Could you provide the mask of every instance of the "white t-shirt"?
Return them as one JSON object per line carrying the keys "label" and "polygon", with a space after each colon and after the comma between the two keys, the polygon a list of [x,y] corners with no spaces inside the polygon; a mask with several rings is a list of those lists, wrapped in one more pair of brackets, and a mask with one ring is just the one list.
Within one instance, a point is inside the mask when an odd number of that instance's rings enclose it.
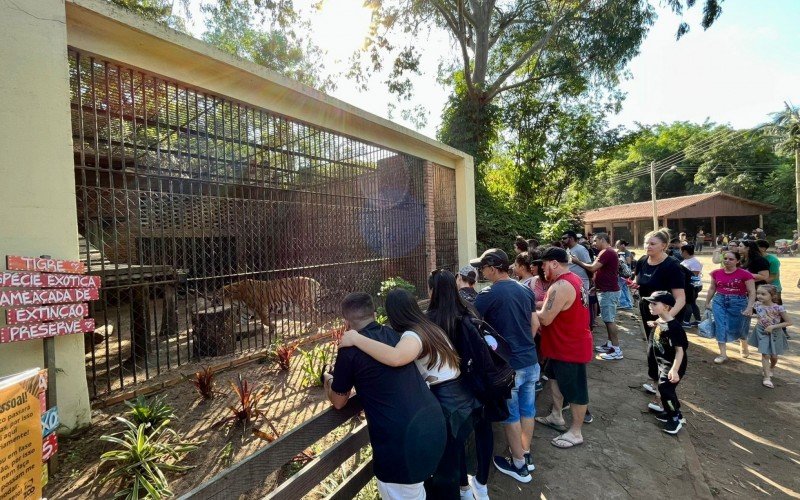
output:
{"label": "white t-shirt", "polygon": [[[414,360],[417,368],[425,381],[430,385],[434,385],[458,378],[460,374],[459,368],[449,366],[446,362],[440,365],[437,363],[430,369],[427,367],[430,356]],[[417,333],[412,331],[407,331],[402,334],[401,339],[408,336],[414,338],[422,348],[422,343],[421,339]]]}
{"label": "white t-shirt", "polygon": [[687,268],[691,271],[700,273],[702,271],[703,265],[696,257],[692,256],[689,258],[681,261],[681,265]]}

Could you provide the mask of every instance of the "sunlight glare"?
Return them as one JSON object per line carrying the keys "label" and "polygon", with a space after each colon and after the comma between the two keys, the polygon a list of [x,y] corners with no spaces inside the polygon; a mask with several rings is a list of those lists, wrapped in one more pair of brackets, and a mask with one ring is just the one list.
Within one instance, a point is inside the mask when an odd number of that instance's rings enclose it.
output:
{"label": "sunlight glare", "polygon": [[315,12],[312,21],[312,27],[314,31],[314,38],[320,47],[335,61],[346,61],[354,51],[362,47],[369,30],[372,14],[372,10],[364,5],[364,0],[330,0],[321,3],[319,10]]}

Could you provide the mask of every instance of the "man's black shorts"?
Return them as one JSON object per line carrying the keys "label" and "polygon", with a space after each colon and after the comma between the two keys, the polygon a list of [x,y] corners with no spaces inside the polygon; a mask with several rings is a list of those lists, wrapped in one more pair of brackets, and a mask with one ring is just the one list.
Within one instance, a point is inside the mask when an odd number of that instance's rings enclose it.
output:
{"label": "man's black shorts", "polygon": [[573,363],[551,359],[549,359],[545,368],[545,373],[548,378],[556,380],[558,384],[559,389],[563,396],[565,401],[574,404],[585,405],[589,403],[588,392],[588,386],[586,368],[586,364]]}

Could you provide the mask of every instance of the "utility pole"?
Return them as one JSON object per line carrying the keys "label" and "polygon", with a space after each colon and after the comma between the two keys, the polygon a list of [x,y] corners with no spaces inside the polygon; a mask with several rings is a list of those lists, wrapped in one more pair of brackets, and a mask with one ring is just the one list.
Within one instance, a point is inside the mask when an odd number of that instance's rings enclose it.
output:
{"label": "utility pole", "polygon": [[[650,166],[651,194],[652,205],[653,215],[653,230],[658,230],[658,218],[656,196],[656,189],[655,166],[655,161],[652,161]],[[798,226],[800,226],[800,219],[798,222]]]}

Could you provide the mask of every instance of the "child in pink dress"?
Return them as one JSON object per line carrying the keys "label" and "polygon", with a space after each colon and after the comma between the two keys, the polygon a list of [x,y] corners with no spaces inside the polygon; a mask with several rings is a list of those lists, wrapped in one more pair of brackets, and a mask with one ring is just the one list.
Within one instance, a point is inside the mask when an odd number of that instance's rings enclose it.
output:
{"label": "child in pink dress", "polygon": [[768,388],[773,388],[774,386],[771,380],[772,370],[777,363],[779,355],[786,351],[788,344],[782,329],[792,324],[783,305],[777,305],[777,288],[773,285],[760,285],[757,289],[756,294],[757,302],[754,306],[757,317],[756,325],[748,337],[748,344],[757,348],[762,355],[762,365],[763,385]]}

